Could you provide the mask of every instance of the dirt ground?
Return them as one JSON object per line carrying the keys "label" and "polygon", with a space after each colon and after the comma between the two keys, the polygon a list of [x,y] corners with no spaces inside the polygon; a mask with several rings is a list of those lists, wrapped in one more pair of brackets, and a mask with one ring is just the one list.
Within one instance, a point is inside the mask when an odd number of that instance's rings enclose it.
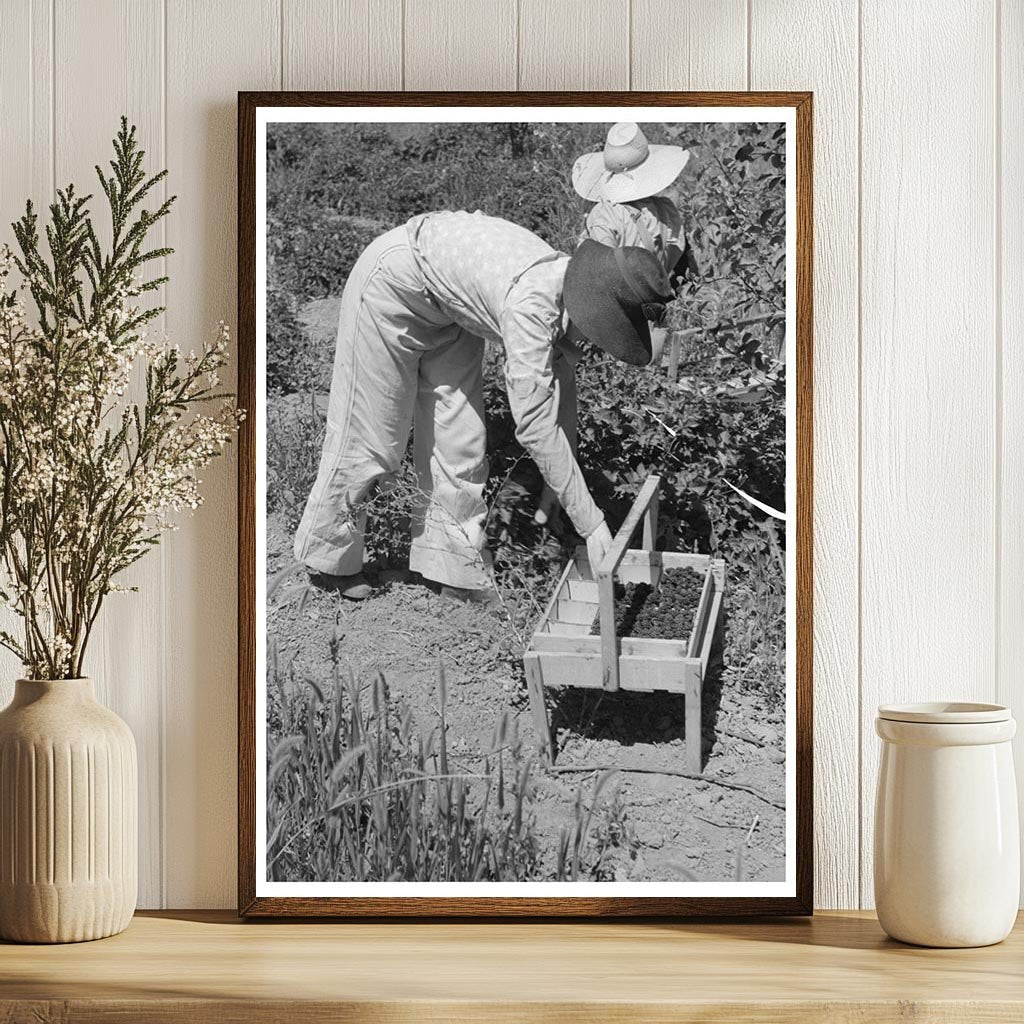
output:
{"label": "dirt ground", "polygon": [[[685,770],[683,697],[666,694],[609,694],[579,690],[549,691],[549,710],[559,749],[557,767],[584,770],[551,772],[537,768],[536,812],[538,833],[553,844],[563,826],[570,822],[577,786],[591,787],[596,768],[616,767],[620,796],[632,841],[612,866],[616,880],[651,881],[776,881],[784,879],[785,728],[782,713],[744,683],[742,667],[722,665],[721,657],[706,683],[703,710],[705,765],[702,781],[668,773]],[[522,736],[534,741],[517,640],[501,613],[453,602],[398,572],[383,573],[373,597],[358,605],[310,586],[303,568],[292,561],[290,532],[272,515],[268,523],[268,631],[282,663],[294,662],[296,672],[327,681],[332,671],[329,644],[337,634],[342,662],[362,678],[382,671],[393,696],[411,708],[421,730],[437,725],[437,666],[440,658],[447,668],[449,740],[456,756],[469,763],[491,746],[495,725],[505,708],[516,718]],[[728,787],[729,783],[752,788],[760,795]],[[726,648],[729,628],[727,584]]]}

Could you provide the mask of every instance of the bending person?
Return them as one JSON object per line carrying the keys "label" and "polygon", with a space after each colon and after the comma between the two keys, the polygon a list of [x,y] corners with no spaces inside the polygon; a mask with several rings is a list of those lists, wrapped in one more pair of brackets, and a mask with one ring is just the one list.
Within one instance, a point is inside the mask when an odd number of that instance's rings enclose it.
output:
{"label": "bending person", "polygon": [[399,469],[412,428],[415,466],[423,506],[413,520],[410,568],[471,600],[489,588],[483,493],[488,471],[483,395],[484,338],[503,343],[508,396],[518,438],[586,542],[592,565],[602,559],[612,536],[586,485],[558,413],[564,397],[575,408],[576,341],[584,337],[627,364],[646,365],[651,359],[649,320],[659,320],[672,293],[659,260],[641,248],[610,248],[594,241],[584,242],[570,259],[524,228],[480,213],[442,212],[421,215],[379,237],[363,252],[347,280],[342,299],[325,440],[318,473],[294,540],[295,557],[309,568],[315,581],[357,601],[370,593],[362,573],[366,499],[376,485],[385,486]]}

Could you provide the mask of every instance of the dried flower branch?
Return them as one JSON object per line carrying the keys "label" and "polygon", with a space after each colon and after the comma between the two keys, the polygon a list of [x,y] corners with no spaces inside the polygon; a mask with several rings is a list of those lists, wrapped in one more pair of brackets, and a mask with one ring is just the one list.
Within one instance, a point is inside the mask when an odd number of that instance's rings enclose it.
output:
{"label": "dried flower branch", "polygon": [[[142,279],[146,265],[171,253],[169,248],[144,249],[147,233],[170,210],[173,196],[151,211],[139,206],[167,171],[147,177],[134,130],[123,117],[109,176],[95,168],[109,208],[112,230],[110,245],[101,245],[87,206],[91,196],[78,197],[72,186],[58,192],[45,229],[45,253],[31,202],[13,227],[21,255],[0,247],[0,564],[0,598],[22,618],[22,636],[0,630],[0,644],[17,654],[33,679],[80,677],[88,642],[105,596],[119,589],[114,578],[158,542],[161,531],[174,528],[173,513],[199,506],[198,471],[224,450],[241,417],[231,396],[219,390],[218,372],[227,360],[228,330],[222,323],[215,341],[185,356],[173,345],[148,339],[145,328],[164,308],[144,305],[140,297],[159,288],[167,278]],[[137,367],[144,367],[145,399],[131,400]],[[31,323],[24,296],[27,290],[36,313]],[[24,280],[15,288],[11,276],[16,269]]]}

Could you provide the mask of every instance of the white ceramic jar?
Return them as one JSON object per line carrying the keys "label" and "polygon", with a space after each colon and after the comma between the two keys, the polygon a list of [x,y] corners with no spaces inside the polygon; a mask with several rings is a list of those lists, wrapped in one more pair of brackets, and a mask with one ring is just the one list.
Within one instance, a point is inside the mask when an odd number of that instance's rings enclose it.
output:
{"label": "white ceramic jar", "polygon": [[875,819],[874,892],[879,923],[891,937],[905,942],[933,947],[966,947],[988,945],[1005,939],[1014,924],[1019,902],[1019,843],[1017,798],[1011,744],[1017,726],[1006,706],[962,702],[880,706],[876,727],[882,746]]}

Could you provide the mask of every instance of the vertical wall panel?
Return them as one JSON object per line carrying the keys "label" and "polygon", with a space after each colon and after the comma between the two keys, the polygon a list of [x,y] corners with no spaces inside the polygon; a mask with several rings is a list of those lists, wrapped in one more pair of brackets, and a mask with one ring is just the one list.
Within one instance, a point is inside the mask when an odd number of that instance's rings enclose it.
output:
{"label": "vertical wall panel", "polygon": [[[809,89],[815,93],[815,437],[815,733],[816,903],[823,907],[857,907],[859,899],[858,593],[857,508],[858,489],[857,152],[858,77],[856,7],[823,0],[779,3],[754,0],[751,22],[751,88]],[[816,45],[793,45],[796,40],[816,39]]]}
{"label": "vertical wall panel", "polygon": [[619,90],[629,88],[630,63],[628,0],[538,0],[519,0],[519,83],[522,90]]}
{"label": "vertical wall panel", "polygon": [[[137,128],[149,171],[159,170],[164,162],[162,109],[163,21],[161,0],[65,0],[55,6],[54,42],[55,62],[55,174],[58,187],[73,182],[80,194],[93,192],[92,213],[104,239],[109,239],[109,216],[93,165],[107,166],[122,112]],[[160,906],[162,895],[162,709],[165,680],[162,635],[164,584],[160,552],[151,552],[117,579],[121,586],[140,588],[137,594],[108,594],[87,655],[85,672],[95,678],[98,697],[126,720],[134,733],[139,752],[140,906]],[[129,397],[139,399],[145,393],[138,382]],[[152,240],[158,246],[163,236],[157,231]]]}
{"label": "vertical wall panel", "polygon": [[405,64],[405,88],[411,90],[515,90],[517,77],[516,20],[517,5],[515,0],[406,0],[404,38]]}
{"label": "vertical wall panel", "polygon": [[402,87],[402,0],[281,0],[284,38],[283,51],[283,88],[298,90],[396,90]]}
{"label": "vertical wall panel", "polygon": [[[15,238],[8,225],[21,213],[25,199],[34,195],[32,167],[33,163],[32,140],[33,130],[32,77],[36,56],[33,51],[31,26],[32,4],[27,1],[10,5],[5,14],[4,30],[0,35],[0,137],[7,152],[24,152],[29,157],[23,161],[0,160],[0,244],[15,248]],[[13,694],[14,681],[22,674],[20,662],[16,655],[4,648],[0,648],[0,707],[6,706]],[[17,637],[19,619],[8,608],[0,608],[0,628]]]}
{"label": "vertical wall panel", "polygon": [[[236,864],[236,600],[237,562],[235,446],[203,474],[205,503],[168,543],[167,616],[165,627],[168,684],[167,715],[166,828],[173,841],[167,861],[167,906],[233,906]],[[220,319],[234,323],[236,306],[236,91],[278,88],[281,80],[280,13],[277,0],[219,0],[167,0],[167,136],[172,188],[180,197],[168,225],[169,242],[177,249],[170,262],[168,331],[184,347],[212,337]]]}
{"label": "vertical wall panel", "polygon": [[15,240],[8,224],[23,212],[25,200],[31,197],[37,206],[49,201],[52,185],[51,133],[52,121],[52,28],[50,0],[8,0],[3,9],[3,31],[0,35],[0,138],[5,156],[0,166],[0,241],[13,246]]}
{"label": "vertical wall panel", "polygon": [[[746,88],[748,52],[746,36],[747,22],[747,0],[632,0],[632,88],[639,90],[737,90]],[[785,22],[784,11],[779,21]]]}
{"label": "vertical wall panel", "polygon": [[[1001,117],[1002,136],[999,141],[1001,194],[1001,230],[998,238],[997,263],[1001,270],[1000,320],[1003,358],[997,370],[1002,397],[1001,449],[1000,638],[997,700],[1013,707],[1019,723],[1024,717],[1024,187],[1024,5],[1016,0],[1005,0],[1001,5]],[[1024,742],[1019,738],[1015,743],[1019,791],[1024,812]]]}
{"label": "vertical wall panel", "polygon": [[995,605],[995,432],[993,87],[995,82],[993,3],[949,2],[938,5],[905,4],[897,0],[863,0],[862,23],[862,437],[861,459],[862,665],[862,901],[872,903],[871,850],[877,747],[872,724],[878,703],[944,698],[990,701],[994,695]]}
{"label": "vertical wall panel", "polygon": [[[5,158],[0,160],[0,245],[16,246],[10,224],[23,213],[26,200],[31,198],[37,208],[44,209],[52,193],[52,101],[51,12],[49,0],[11,0],[3,10],[3,30],[0,34],[0,138]],[[20,661],[12,652],[0,647],[0,707],[6,706],[13,694],[14,681],[23,674]],[[0,627],[16,636],[20,634],[19,619],[7,609],[0,609]]]}

